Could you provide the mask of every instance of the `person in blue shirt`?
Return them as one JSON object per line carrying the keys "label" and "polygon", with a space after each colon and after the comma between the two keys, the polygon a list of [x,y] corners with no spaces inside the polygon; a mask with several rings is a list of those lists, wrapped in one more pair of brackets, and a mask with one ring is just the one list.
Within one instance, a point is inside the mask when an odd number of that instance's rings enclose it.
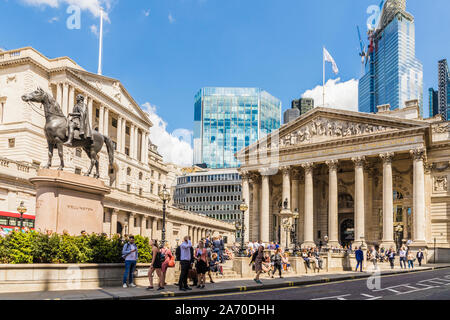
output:
{"label": "person in blue shirt", "polygon": [[130,278],[128,283],[130,287],[137,287],[133,282],[133,274],[136,267],[136,263],[138,259],[138,250],[136,245],[134,241],[135,241],[134,236],[131,235],[128,242],[124,246],[122,250],[122,256],[125,261],[125,271],[123,277],[123,287],[127,289],[127,279]]}
{"label": "person in blue shirt", "polygon": [[358,271],[358,267],[360,267],[360,272],[362,272],[363,261],[364,259],[364,254],[360,246],[355,252],[355,256],[357,263],[355,272],[356,271]]}

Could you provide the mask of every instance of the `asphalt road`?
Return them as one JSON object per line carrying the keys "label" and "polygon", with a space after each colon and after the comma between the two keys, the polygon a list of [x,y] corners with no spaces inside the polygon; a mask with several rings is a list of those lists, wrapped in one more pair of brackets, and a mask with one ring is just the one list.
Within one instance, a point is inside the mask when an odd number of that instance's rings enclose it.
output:
{"label": "asphalt road", "polygon": [[384,276],[372,276],[371,278],[358,280],[347,280],[333,283],[309,285],[305,286],[244,292],[240,293],[218,294],[203,296],[199,296],[174,298],[173,300],[273,300],[387,300],[450,300],[450,268],[396,275]]}

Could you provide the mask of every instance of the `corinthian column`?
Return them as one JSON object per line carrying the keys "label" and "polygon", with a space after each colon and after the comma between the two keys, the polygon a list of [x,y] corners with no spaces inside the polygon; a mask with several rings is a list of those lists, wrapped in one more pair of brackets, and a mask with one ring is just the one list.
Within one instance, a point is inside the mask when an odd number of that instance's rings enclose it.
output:
{"label": "corinthian column", "polygon": [[426,246],[425,227],[425,186],[424,165],[424,161],[426,157],[426,152],[425,148],[418,148],[410,151],[413,158],[413,217],[414,225],[413,246]]}
{"label": "corinthian column", "polygon": [[380,155],[383,162],[383,238],[381,246],[387,249],[391,247],[395,247],[394,239],[393,220],[393,192],[392,169],[392,159],[395,153],[385,153]]}
{"label": "corinthian column", "polygon": [[305,195],[304,230],[304,241],[301,248],[315,247],[314,238],[314,209],[313,204],[314,206],[313,199],[313,173],[314,163],[306,163],[301,165],[305,171]]}
{"label": "corinthian column", "polygon": [[365,209],[364,198],[365,200],[364,191],[364,170],[365,156],[351,158],[355,165],[355,225],[354,242],[359,245],[360,244],[365,247]]}
{"label": "corinthian column", "polygon": [[62,110],[65,116],[66,115],[67,117],[68,113],[68,103],[69,87],[68,83],[64,83],[63,85],[62,106]]}
{"label": "corinthian column", "polygon": [[300,173],[300,169],[296,168],[292,170],[292,180],[291,199],[291,203],[290,207],[293,212],[297,209],[299,212],[299,187]]}
{"label": "corinthian column", "polygon": [[282,186],[282,200],[283,210],[285,209],[284,207],[284,203],[287,199],[287,206],[286,210],[291,212],[291,193],[290,176],[291,170],[289,166],[285,166],[280,168],[282,172],[283,181]]}
{"label": "corinthian column", "polygon": [[102,134],[103,134],[104,122],[104,109],[105,109],[103,105],[100,105],[99,114],[99,127],[98,125],[99,133]]}
{"label": "corinthian column", "polygon": [[260,194],[261,176],[257,173],[252,173],[251,176],[253,191],[253,200],[251,206],[251,211],[252,215],[250,219],[251,231],[251,241],[258,241],[260,237],[259,231],[260,221],[260,217],[258,217],[260,205]]}
{"label": "corinthian column", "polygon": [[249,172],[247,171],[242,171],[240,172],[242,179],[242,192],[243,200],[246,204],[248,207],[247,211],[244,212],[244,224],[245,228],[244,229],[244,241],[246,244],[249,240],[249,233],[250,227],[249,222],[250,202],[249,181]]}
{"label": "corinthian column", "polygon": [[338,230],[338,181],[337,174],[338,160],[333,160],[325,162],[329,168],[329,201],[328,234],[329,239],[328,244],[331,247],[339,247]]}
{"label": "corinthian column", "polygon": [[262,185],[261,200],[260,223],[260,240],[268,244],[269,240],[270,230],[269,225],[270,219],[269,221],[270,209],[270,179],[271,171],[268,169],[262,169],[259,171],[262,177]]}

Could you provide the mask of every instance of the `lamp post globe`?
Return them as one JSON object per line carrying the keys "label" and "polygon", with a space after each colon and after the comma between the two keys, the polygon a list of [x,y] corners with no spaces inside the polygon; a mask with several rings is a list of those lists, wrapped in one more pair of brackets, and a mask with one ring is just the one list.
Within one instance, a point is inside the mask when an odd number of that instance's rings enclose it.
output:
{"label": "lamp post globe", "polygon": [[170,193],[167,189],[165,184],[162,189],[158,194],[159,198],[162,200],[163,204],[163,213],[162,232],[161,247],[164,247],[165,243],[165,232],[166,232],[165,228],[166,208],[166,202],[170,201],[171,198]]}
{"label": "lamp post globe", "polygon": [[27,212],[27,208],[24,206],[24,202],[22,201],[21,201],[19,207],[18,206],[17,210],[20,214],[20,225],[22,231],[23,228],[23,214]]}

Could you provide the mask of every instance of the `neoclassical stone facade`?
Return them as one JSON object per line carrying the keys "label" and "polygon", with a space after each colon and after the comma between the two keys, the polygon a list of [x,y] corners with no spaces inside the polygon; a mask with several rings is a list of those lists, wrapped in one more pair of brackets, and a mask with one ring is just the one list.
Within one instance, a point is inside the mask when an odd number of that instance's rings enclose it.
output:
{"label": "neoclassical stone facade", "polygon": [[[65,115],[72,111],[77,93],[85,96],[89,112],[90,121],[93,128],[110,137],[115,145],[115,160],[114,165],[117,173],[109,195],[105,197],[104,232],[108,234],[122,233],[139,234],[160,239],[162,226],[162,203],[157,194],[166,183],[169,189],[174,181],[178,168],[170,164],[165,164],[155,145],[148,139],[152,124],[145,113],[118,80],[87,72],[68,57],[49,59],[32,48],[23,48],[15,50],[0,52],[0,210],[15,212],[20,201],[24,201],[29,213],[34,215],[35,201],[35,189],[27,180],[35,176],[37,168],[46,163],[47,155],[47,145],[43,129],[45,122],[43,111],[38,104],[22,102],[21,96],[34,90],[38,86],[52,94],[60,105]],[[175,208],[169,205],[166,229],[167,236],[172,243],[188,234],[196,241],[208,232],[226,235],[233,242],[235,226],[200,215]],[[87,156],[80,150],[65,148],[64,157],[67,172],[85,173],[89,164]],[[101,179],[108,185],[110,180],[108,173],[106,147],[100,154]],[[59,165],[58,155],[53,156],[54,169]]]}
{"label": "neoclassical stone facade", "polygon": [[286,200],[288,212],[298,212],[298,217],[290,231],[305,248],[327,243],[331,246],[345,245],[351,243],[382,246],[388,248],[411,240],[413,246],[422,247],[431,246],[436,237],[438,247],[450,248],[450,191],[447,184],[450,174],[450,125],[438,118],[424,120],[418,118],[417,101],[410,101],[404,109],[390,112],[388,106],[380,106],[378,114],[369,114],[324,108],[316,108],[236,154],[242,165],[241,169],[243,197],[249,206],[245,218],[246,230],[245,237],[250,240],[279,241],[283,244],[287,237],[289,242],[295,240],[294,236],[285,235],[280,214]]}

